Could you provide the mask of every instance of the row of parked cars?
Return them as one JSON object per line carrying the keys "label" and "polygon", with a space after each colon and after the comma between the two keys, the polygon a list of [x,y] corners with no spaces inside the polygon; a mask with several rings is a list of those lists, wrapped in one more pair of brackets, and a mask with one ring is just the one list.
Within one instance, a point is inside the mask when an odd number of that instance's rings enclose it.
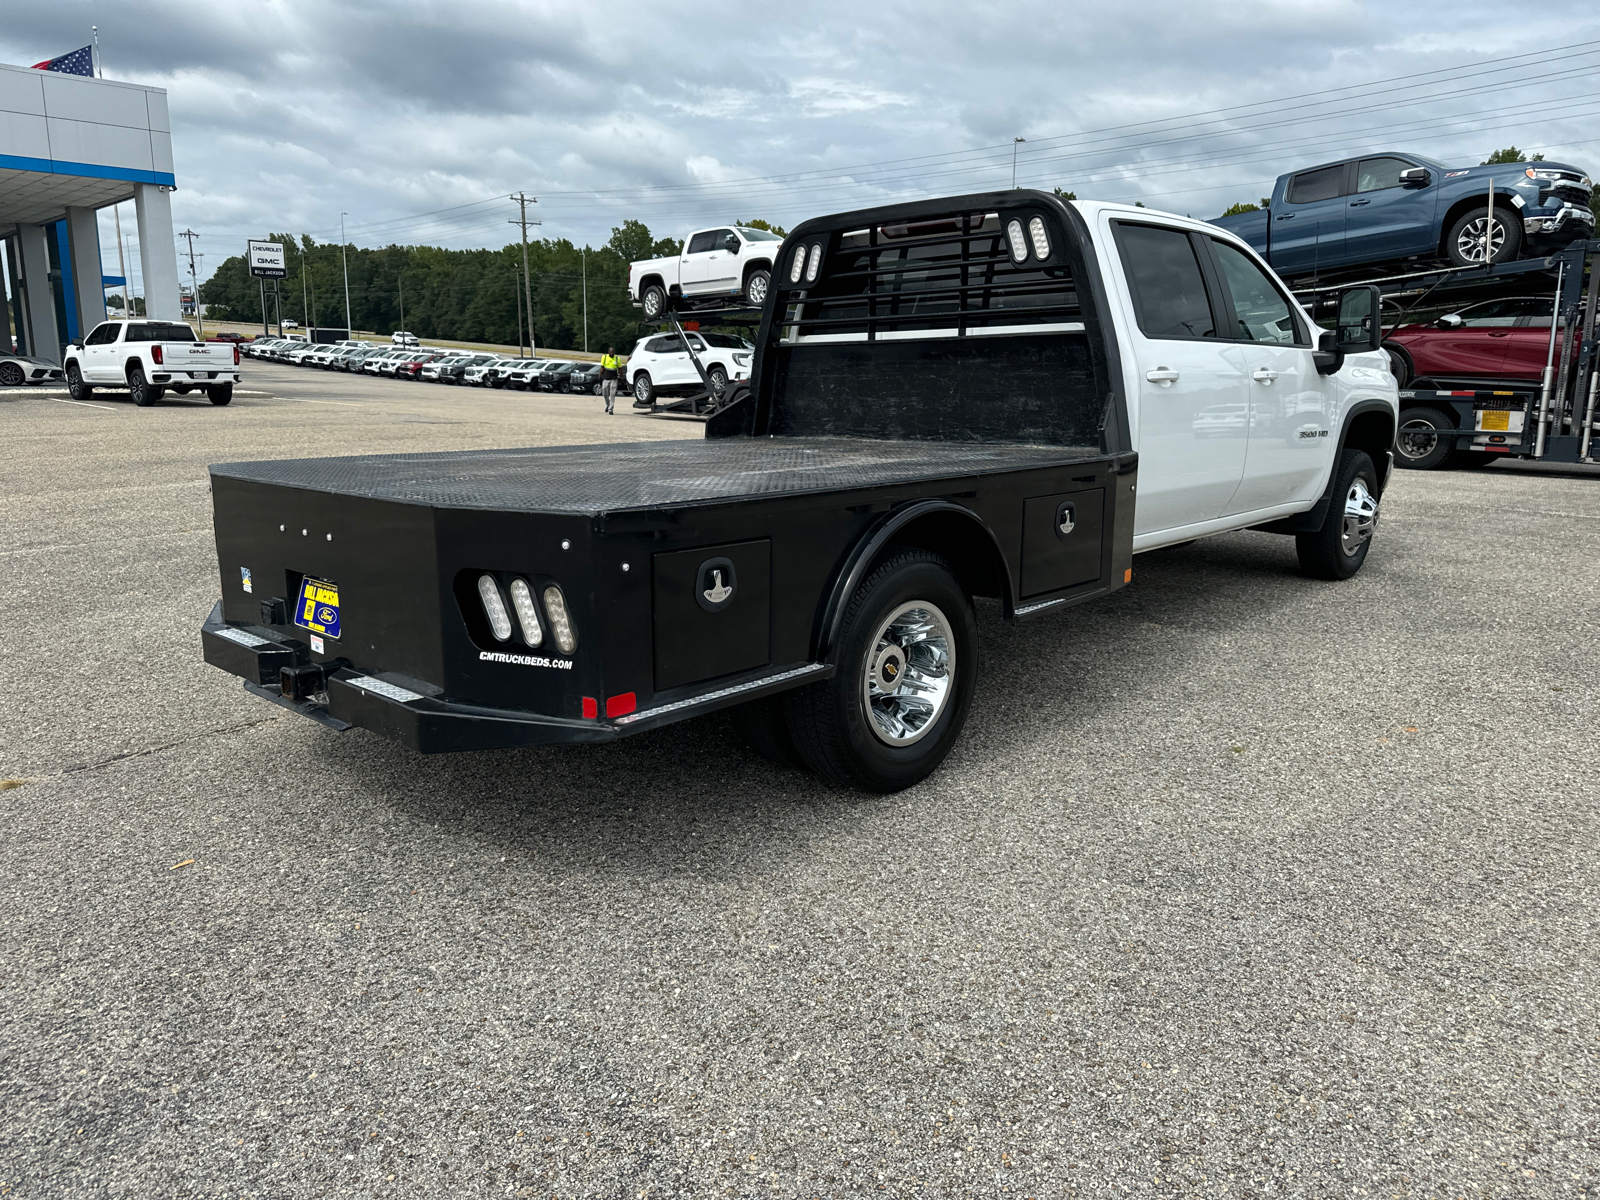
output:
{"label": "row of parked cars", "polygon": [[493,353],[431,348],[412,345],[385,345],[356,340],[346,340],[330,343],[312,343],[300,338],[260,337],[240,347],[243,354],[254,358],[328,370],[365,373],[415,381],[570,394],[600,394],[600,364],[552,359],[507,357]]}

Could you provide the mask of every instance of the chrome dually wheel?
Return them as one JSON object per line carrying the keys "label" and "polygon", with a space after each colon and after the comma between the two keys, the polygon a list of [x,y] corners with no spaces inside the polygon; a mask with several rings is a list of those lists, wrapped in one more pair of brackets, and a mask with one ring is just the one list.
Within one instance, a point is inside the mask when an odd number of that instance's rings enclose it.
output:
{"label": "chrome dually wheel", "polygon": [[948,619],[936,605],[916,599],[895,608],[879,627],[866,662],[862,683],[864,699],[875,736],[889,746],[908,746],[918,741],[933,727],[952,693],[956,668],[955,642]]}
{"label": "chrome dually wheel", "polygon": [[1365,480],[1358,476],[1349,486],[1345,500],[1341,536],[1341,550],[1348,557],[1356,556],[1370,540],[1376,527],[1379,514],[1379,501],[1369,489]]}

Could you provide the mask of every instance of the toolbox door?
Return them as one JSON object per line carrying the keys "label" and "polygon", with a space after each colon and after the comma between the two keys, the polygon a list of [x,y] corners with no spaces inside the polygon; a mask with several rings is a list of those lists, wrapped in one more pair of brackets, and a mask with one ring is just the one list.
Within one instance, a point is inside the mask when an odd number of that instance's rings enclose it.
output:
{"label": "toolbox door", "polygon": [[1101,573],[1105,489],[1100,488],[1025,499],[1022,538],[1020,596],[1026,598],[1098,581]]}
{"label": "toolbox door", "polygon": [[653,555],[654,680],[656,692],[770,664],[770,539],[757,540],[660,553]]}

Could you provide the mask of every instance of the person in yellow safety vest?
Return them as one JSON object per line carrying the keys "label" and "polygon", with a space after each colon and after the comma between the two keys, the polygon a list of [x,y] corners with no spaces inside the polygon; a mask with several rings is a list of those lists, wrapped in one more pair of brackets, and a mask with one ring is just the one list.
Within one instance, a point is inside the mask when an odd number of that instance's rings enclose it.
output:
{"label": "person in yellow safety vest", "polygon": [[605,403],[605,413],[614,415],[614,405],[618,387],[618,377],[622,360],[614,353],[614,347],[608,347],[600,361],[601,365],[601,393]]}

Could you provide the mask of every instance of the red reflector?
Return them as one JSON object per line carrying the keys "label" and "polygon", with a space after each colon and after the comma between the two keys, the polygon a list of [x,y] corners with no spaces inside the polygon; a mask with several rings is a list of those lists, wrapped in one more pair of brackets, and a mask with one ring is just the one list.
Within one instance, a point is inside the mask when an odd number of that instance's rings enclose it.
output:
{"label": "red reflector", "polygon": [[151,346],[151,353],[153,361],[158,365],[163,363],[163,351],[161,345],[157,344]]}
{"label": "red reflector", "polygon": [[695,321],[682,322],[682,327],[685,331],[694,332],[698,332],[700,328],[699,322]]}
{"label": "red reflector", "polygon": [[637,706],[635,693],[630,692],[608,698],[606,704],[606,717],[613,718],[634,712]]}
{"label": "red reflector", "polygon": [[594,698],[586,697],[582,697],[582,714],[585,719],[595,719],[598,715],[598,707],[597,702]]}

